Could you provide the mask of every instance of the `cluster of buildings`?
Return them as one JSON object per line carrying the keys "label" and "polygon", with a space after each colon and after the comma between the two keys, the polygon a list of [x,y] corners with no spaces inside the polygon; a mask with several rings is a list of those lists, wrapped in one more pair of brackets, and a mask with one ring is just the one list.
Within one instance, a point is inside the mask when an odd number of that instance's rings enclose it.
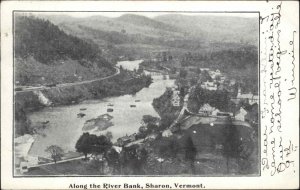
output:
{"label": "cluster of buildings", "polygon": [[218,88],[217,84],[213,82],[205,81],[207,82],[202,82],[201,84],[201,88],[209,90],[217,90]]}
{"label": "cluster of buildings", "polygon": [[208,116],[228,116],[233,117],[233,113],[229,112],[221,112],[220,110],[216,108],[211,106],[211,105],[207,103],[205,104],[201,107],[200,108],[198,112],[200,114]]}
{"label": "cluster of buildings", "polygon": [[226,78],[218,69],[214,71],[213,71],[208,68],[201,68],[201,73],[203,72],[207,72],[211,78],[213,80],[209,81],[210,80],[203,81],[199,81],[201,82],[201,86],[203,89],[212,90],[218,90],[218,89],[223,87],[223,85],[225,82]]}
{"label": "cluster of buildings", "polygon": [[160,62],[169,61],[173,59],[173,57],[169,51],[154,51],[152,52],[151,53],[151,60],[155,62]]}
{"label": "cluster of buildings", "polygon": [[117,139],[117,145],[121,147],[127,144],[136,140],[136,135],[137,135],[135,132],[134,134],[128,135],[126,133],[126,136],[121,137]]}
{"label": "cluster of buildings", "polygon": [[257,104],[259,104],[259,96],[257,95],[252,94],[251,92],[246,94],[242,94],[241,92],[241,88],[239,88],[238,91],[237,98],[236,96],[237,101],[241,100],[245,100],[248,104],[252,105],[256,103]]}
{"label": "cluster of buildings", "polygon": [[[254,122],[254,123],[258,121],[258,114],[259,96],[252,93],[245,93],[243,94],[240,87],[239,86],[237,96],[233,98],[231,98],[231,100],[236,106],[241,105],[238,103],[242,102],[248,104],[247,108],[246,108],[242,106],[238,108],[235,109],[234,113],[228,112],[222,112],[219,110],[213,107],[208,104],[204,104],[199,110],[199,114],[201,114],[209,116],[229,116],[235,120],[246,121]],[[201,73],[203,72],[207,72],[211,78],[213,80],[209,81],[201,81],[201,88],[209,90],[219,90],[226,89],[232,92],[234,88],[233,88],[236,84],[236,80],[234,79],[227,80],[225,76],[220,72],[220,70],[213,71],[208,68],[201,68]]]}
{"label": "cluster of buildings", "polygon": [[247,109],[243,107],[241,107],[236,111],[234,113],[230,112],[222,112],[218,109],[206,103],[201,107],[200,108],[198,113],[205,116],[227,116],[232,118],[233,119],[241,121],[246,121],[250,122],[255,123],[258,121],[258,105],[256,104],[254,104]]}

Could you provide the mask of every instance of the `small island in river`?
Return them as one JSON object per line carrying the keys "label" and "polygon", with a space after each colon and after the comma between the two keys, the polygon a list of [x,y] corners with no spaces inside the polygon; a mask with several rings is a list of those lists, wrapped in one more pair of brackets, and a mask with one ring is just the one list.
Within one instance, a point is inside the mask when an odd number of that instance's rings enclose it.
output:
{"label": "small island in river", "polygon": [[111,122],[112,116],[108,114],[104,114],[97,117],[98,118],[91,119],[86,121],[82,129],[84,131],[89,131],[93,130],[97,131],[101,131],[105,130],[110,127],[113,126],[113,123]]}

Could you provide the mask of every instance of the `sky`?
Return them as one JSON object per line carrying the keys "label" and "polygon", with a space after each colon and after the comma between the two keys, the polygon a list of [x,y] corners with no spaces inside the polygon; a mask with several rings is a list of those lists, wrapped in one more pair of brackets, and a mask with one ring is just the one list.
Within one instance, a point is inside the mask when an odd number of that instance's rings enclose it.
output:
{"label": "sky", "polygon": [[[118,17],[125,14],[133,14],[140,15],[152,18],[158,16],[168,14],[180,14],[192,16],[198,15],[202,15],[209,16],[209,15],[214,16],[235,16],[240,17],[253,18],[258,17],[258,14],[256,13],[194,13],[185,13],[175,12],[177,13],[169,12],[54,12],[48,13],[50,12],[46,12],[42,14],[53,15],[68,15],[74,17],[79,17],[77,18],[84,17],[95,16],[99,15],[101,16],[110,17],[115,18],[113,17]],[[40,14],[42,13],[37,13]]]}

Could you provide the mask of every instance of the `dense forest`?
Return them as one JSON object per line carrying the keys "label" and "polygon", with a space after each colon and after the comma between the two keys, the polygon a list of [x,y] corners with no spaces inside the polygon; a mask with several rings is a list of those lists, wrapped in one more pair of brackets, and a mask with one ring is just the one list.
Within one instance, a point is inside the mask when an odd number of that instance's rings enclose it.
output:
{"label": "dense forest", "polygon": [[15,16],[15,56],[18,57],[25,58],[29,56],[33,56],[35,60],[36,60],[42,63],[50,65],[54,63],[54,61],[67,59],[68,58],[75,60],[81,60],[80,63],[84,66],[89,67],[88,62],[96,62],[101,65],[97,66],[110,66],[108,62],[103,59],[100,54],[101,52],[97,45],[67,34],[58,28],[58,27],[47,20],[44,20],[33,17],[19,16]]}
{"label": "dense forest", "polygon": [[94,42],[84,40],[66,33],[57,26],[47,20],[41,19],[31,16],[27,16],[15,15],[15,79],[19,85],[41,85],[57,83],[75,82],[81,80],[88,80],[107,76],[112,74],[116,71],[107,60],[103,58],[100,48]]}

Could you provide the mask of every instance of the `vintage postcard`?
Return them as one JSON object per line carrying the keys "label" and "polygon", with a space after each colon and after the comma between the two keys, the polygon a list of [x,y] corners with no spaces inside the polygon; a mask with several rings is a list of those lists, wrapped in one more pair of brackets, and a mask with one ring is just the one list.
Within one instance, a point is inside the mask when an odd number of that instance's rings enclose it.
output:
{"label": "vintage postcard", "polygon": [[289,1],[134,1],[3,1],[1,9],[1,189],[8,189],[232,189],[299,188],[299,1]]}

